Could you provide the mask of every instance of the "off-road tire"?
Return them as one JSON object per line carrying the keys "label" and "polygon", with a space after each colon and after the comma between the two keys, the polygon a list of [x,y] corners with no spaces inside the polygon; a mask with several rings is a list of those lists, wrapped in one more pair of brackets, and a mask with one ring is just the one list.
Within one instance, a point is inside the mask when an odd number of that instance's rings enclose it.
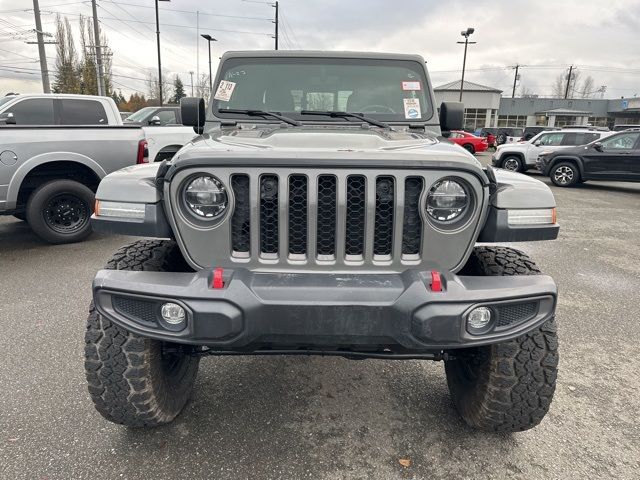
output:
{"label": "off-road tire", "polygon": [[[90,216],[93,212],[94,202],[94,193],[91,189],[77,181],[63,179],[50,181],[41,185],[35,189],[28,199],[26,209],[26,218],[33,231],[42,239],[51,244],[57,244],[72,243],[82,241],[91,234]],[[62,201],[61,203],[76,205],[70,213],[70,226],[65,230],[62,222],[57,231],[53,226],[53,221],[47,219],[51,203],[62,196],[71,201]]]}
{"label": "off-road tire", "polygon": [[473,154],[475,154],[475,149],[473,145],[471,144],[464,144],[463,147],[466,150],[470,153]]}
{"label": "off-road tire", "polygon": [[[550,169],[549,176],[553,184],[559,187],[569,187],[574,186],[579,183],[581,183],[581,178],[579,169],[573,162],[559,162]],[[563,176],[559,175],[562,172],[566,174]]]}
{"label": "off-road tire", "polygon": [[512,155],[508,155],[502,160],[501,164],[503,169],[507,170],[521,173],[525,171],[523,164],[522,159],[517,156]]}
{"label": "off-road tire", "polygon": [[[513,432],[527,430],[539,424],[548,411],[555,390],[559,357],[556,323],[553,317],[537,328],[512,340],[488,346],[458,351],[458,359],[444,362],[449,390],[458,411],[468,425],[485,431],[502,432]],[[540,270],[526,254],[507,247],[476,247],[464,270],[465,274],[487,276],[532,275],[540,274]]]}
{"label": "off-road tire", "polygon": [[[85,336],[85,369],[89,393],[98,412],[109,421],[131,427],[153,427],[171,422],[180,413],[191,396],[199,365],[199,358],[184,353],[166,354],[163,342],[142,337],[127,331],[100,315],[91,303]],[[141,240],[119,249],[107,265],[106,269],[177,272],[189,270],[175,242],[160,240]]]}

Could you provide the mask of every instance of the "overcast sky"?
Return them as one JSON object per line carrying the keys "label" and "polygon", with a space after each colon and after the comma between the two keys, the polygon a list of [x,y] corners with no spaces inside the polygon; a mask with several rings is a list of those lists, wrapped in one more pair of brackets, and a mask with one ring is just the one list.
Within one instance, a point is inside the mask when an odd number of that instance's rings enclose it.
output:
{"label": "overcast sky", "polygon": [[[533,93],[549,96],[555,78],[571,64],[578,65],[583,77],[591,74],[596,86],[607,85],[606,98],[632,97],[640,92],[640,0],[570,0],[452,1],[412,0],[280,0],[281,33],[280,49],[351,50],[420,53],[427,61],[435,86],[460,78],[463,46],[455,43],[462,39],[459,32],[469,26],[475,28],[467,60],[467,79],[504,90],[504,95],[510,96],[514,73],[510,66],[522,64],[520,85]],[[214,72],[217,58],[224,50],[273,49],[273,7],[268,2],[233,0],[173,0],[161,3],[160,14],[163,68],[173,77],[177,73],[186,84],[190,84],[189,71],[208,73],[207,42],[197,37],[195,10],[199,10],[200,33],[209,33],[220,41],[213,44]],[[157,69],[154,0],[98,0],[98,15],[113,52],[114,80],[126,95],[134,91],[146,93],[148,89],[143,78]],[[11,91],[23,93],[42,92],[37,46],[24,43],[35,38],[28,31],[34,27],[32,0],[0,0],[0,97]],[[53,33],[56,13],[68,16],[76,28],[78,14],[91,15],[91,2],[74,0],[40,0],[44,30]],[[55,45],[48,45],[47,54],[50,70],[55,66]]]}

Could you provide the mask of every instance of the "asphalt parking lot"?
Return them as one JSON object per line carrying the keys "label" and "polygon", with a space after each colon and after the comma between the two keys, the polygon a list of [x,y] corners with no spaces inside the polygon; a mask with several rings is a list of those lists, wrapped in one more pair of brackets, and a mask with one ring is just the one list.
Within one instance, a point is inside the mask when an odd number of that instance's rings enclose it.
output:
{"label": "asphalt parking lot", "polygon": [[0,452],[0,479],[194,478],[311,478],[315,479],[468,478],[639,478],[640,467],[640,183],[588,183],[573,189],[552,188],[556,195],[561,232],[558,241],[520,244],[560,286],[558,317],[561,353],[558,387],[550,413],[539,427],[527,432],[503,436],[475,432],[461,423],[449,399],[442,364],[429,362],[352,361],[334,358],[204,358],[192,402],[173,424],[153,430],[133,430],[108,423],[94,410],[86,391],[83,367],[83,334],[92,277],[117,247],[131,240],[126,237],[93,235],[86,243],[57,246],[44,245],[25,224],[10,217],[0,217]]}

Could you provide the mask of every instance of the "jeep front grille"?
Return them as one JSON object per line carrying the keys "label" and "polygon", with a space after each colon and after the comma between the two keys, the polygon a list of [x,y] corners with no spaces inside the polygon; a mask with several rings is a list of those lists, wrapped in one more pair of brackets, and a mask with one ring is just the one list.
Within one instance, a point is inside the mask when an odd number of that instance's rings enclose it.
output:
{"label": "jeep front grille", "polygon": [[[408,260],[419,260],[423,225],[420,202],[424,184],[422,177],[355,174],[340,178],[331,174],[310,175],[295,173],[284,175],[267,174],[251,175],[242,173],[231,175],[231,187],[236,201],[231,221],[231,242],[232,258],[250,258],[252,241],[257,242],[257,260],[271,260],[285,257],[290,260],[332,262],[340,255],[348,262],[361,262],[368,256],[381,262],[390,261],[394,254]],[[253,213],[250,207],[253,187],[259,206]],[[252,238],[252,232],[258,232],[258,238]]]}

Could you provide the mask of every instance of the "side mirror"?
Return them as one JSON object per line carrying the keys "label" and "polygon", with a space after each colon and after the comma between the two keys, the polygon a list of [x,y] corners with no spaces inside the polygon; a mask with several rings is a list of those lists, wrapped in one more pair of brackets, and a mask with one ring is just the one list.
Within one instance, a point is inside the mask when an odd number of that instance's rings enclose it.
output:
{"label": "side mirror", "polygon": [[155,115],[148,121],[149,125],[158,126],[162,125],[161,124],[161,121],[159,117],[160,116]]}
{"label": "side mirror", "polygon": [[440,109],[440,126],[443,133],[452,131],[453,130],[460,130],[463,128],[464,118],[464,105],[460,102],[442,102]]}
{"label": "side mirror", "polygon": [[603,152],[604,148],[602,143],[600,142],[595,142],[593,145],[593,147],[596,151]]}
{"label": "side mirror", "polygon": [[16,123],[16,121],[13,113],[9,112],[8,114],[7,112],[5,119],[4,118],[4,123],[7,125],[15,125]]}
{"label": "side mirror", "polygon": [[205,107],[205,103],[203,98],[193,97],[183,97],[180,101],[182,124],[186,126],[192,126],[197,134],[202,134],[206,118]]}
{"label": "side mirror", "polygon": [[541,141],[540,140],[536,140],[533,145],[537,147],[539,147],[541,145]]}

